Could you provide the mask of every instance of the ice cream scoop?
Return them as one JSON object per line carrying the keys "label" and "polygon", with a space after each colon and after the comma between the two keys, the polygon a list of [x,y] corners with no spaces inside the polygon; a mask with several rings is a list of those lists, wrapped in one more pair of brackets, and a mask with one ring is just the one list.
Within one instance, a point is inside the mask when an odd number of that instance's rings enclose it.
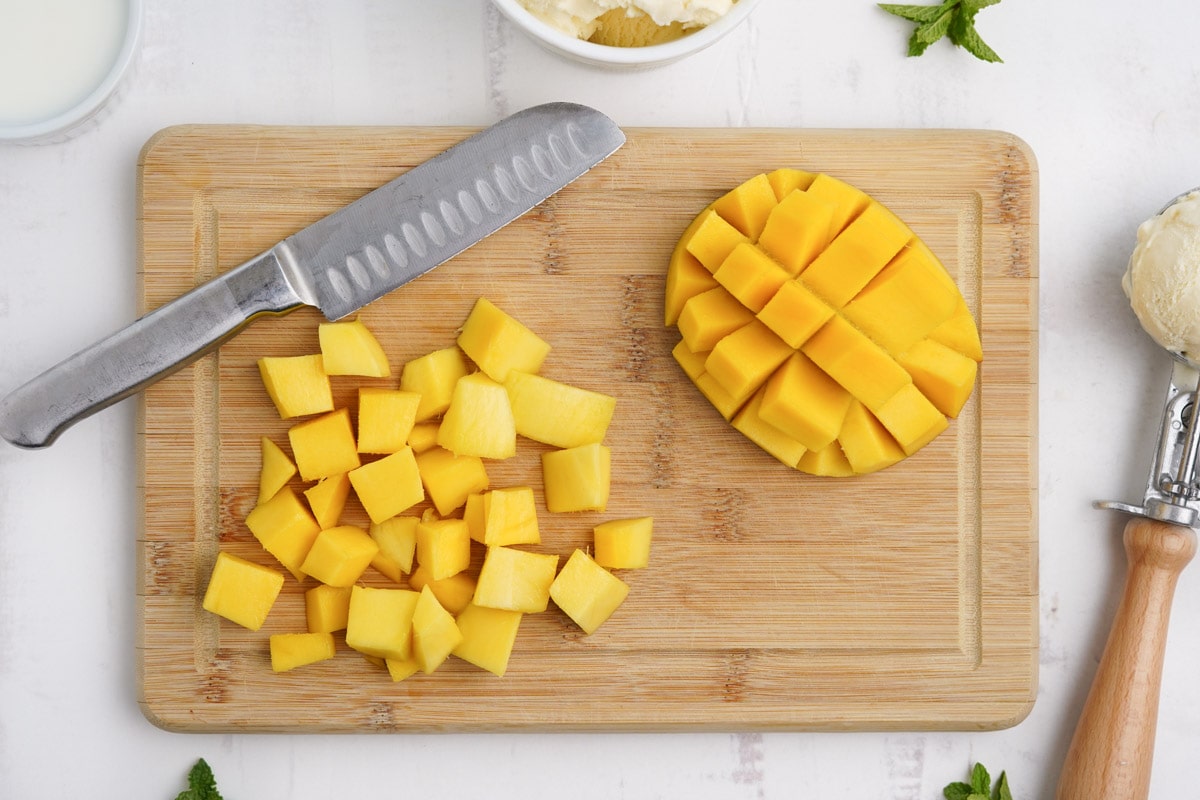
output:
{"label": "ice cream scoop", "polygon": [[1158,214],[1143,222],[1137,230],[1137,241],[1122,281],[1122,286],[1134,312],[1146,332],[1164,348],[1192,360],[1200,359],[1200,191],[1192,191],[1176,198]]}

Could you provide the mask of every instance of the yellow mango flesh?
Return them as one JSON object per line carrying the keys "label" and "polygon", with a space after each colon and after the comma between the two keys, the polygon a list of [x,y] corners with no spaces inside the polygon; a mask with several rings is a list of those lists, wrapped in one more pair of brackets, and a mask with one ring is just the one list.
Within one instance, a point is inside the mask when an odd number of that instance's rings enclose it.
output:
{"label": "yellow mango flesh", "polygon": [[462,641],[463,637],[455,622],[454,618],[438,601],[428,584],[421,591],[412,617],[412,644],[413,656],[424,673],[429,674],[436,670]]}
{"label": "yellow mango flesh", "polygon": [[389,377],[391,373],[386,354],[370,330],[359,320],[320,323],[318,333],[323,362],[323,369],[327,375],[347,375],[373,377]]}
{"label": "yellow mango flesh", "polygon": [[304,492],[317,523],[323,529],[337,526],[351,488],[347,472],[336,475],[321,479],[318,483],[308,488]]}
{"label": "yellow mango flesh", "polygon": [[423,500],[425,493],[415,456],[409,446],[395,453],[391,454],[350,471],[349,478],[357,496],[372,522],[381,522],[405,511]]}
{"label": "yellow mango flesh", "polygon": [[407,660],[412,656],[412,622],[419,596],[418,592],[406,589],[394,589],[378,588],[355,585],[351,591],[345,639],[347,645],[356,650],[369,656],[386,659]]}
{"label": "yellow mango flesh", "polygon": [[503,676],[507,669],[522,617],[521,612],[504,609],[498,609],[469,604],[457,615],[456,622],[463,639],[452,651],[453,655],[498,676]]}
{"label": "yellow mango flesh", "polygon": [[419,422],[425,421],[445,412],[449,405],[455,383],[469,371],[461,351],[456,347],[437,350],[407,362],[401,372],[400,390],[419,395],[420,399],[415,419]]}
{"label": "yellow mango flesh", "polygon": [[593,530],[594,559],[600,566],[611,569],[637,569],[646,567],[649,562],[653,525],[651,516],[627,519],[611,520],[595,526]]}
{"label": "yellow mango flesh", "polygon": [[266,357],[259,359],[258,366],[265,389],[283,419],[328,412],[334,409],[330,380],[324,369],[322,355],[284,357]]}
{"label": "yellow mango flesh", "polygon": [[262,464],[260,474],[258,504],[264,503],[277,493],[296,473],[297,469],[295,465],[282,449],[267,437],[261,437],[260,447]]}
{"label": "yellow mango flesh", "polygon": [[456,383],[450,404],[438,429],[437,442],[440,446],[456,454],[493,459],[506,459],[516,453],[516,425],[508,394],[503,385],[482,372],[463,377]]}
{"label": "yellow mango flesh", "polygon": [[361,576],[379,550],[377,543],[363,529],[348,525],[322,530],[315,540],[300,568],[303,572],[330,586],[344,587],[353,585]]}
{"label": "yellow mango flesh", "polygon": [[473,603],[480,606],[529,613],[537,613],[545,610],[548,605],[551,584],[554,580],[559,556],[520,550],[508,547],[493,546],[488,548],[478,578]]}
{"label": "yellow mango flesh", "polygon": [[912,455],[947,428],[971,396],[983,354],[975,319],[950,275],[926,245],[895,214],[862,191],[828,175],[781,169],[752,178],[702,210],[682,234],[668,266],[664,319],[682,335],[672,354],[694,385],[734,427],[786,465],[818,475],[841,476],[876,471]]}
{"label": "yellow mango flesh", "polygon": [[[389,571],[380,570],[396,581],[400,581],[396,574],[412,573],[416,546],[416,530],[420,520],[416,516],[396,516],[378,523],[371,523],[367,533],[380,546],[376,559],[384,558]],[[378,564],[373,560],[372,565],[378,568]]]}
{"label": "yellow mango flesh", "polygon": [[251,630],[256,632],[262,626],[283,585],[284,579],[283,573],[222,551],[218,553],[202,603],[203,608]]}
{"label": "yellow mango flesh", "polygon": [[361,463],[348,409],[342,408],[313,419],[292,426],[287,433],[301,478],[306,481],[315,480],[347,472],[358,467]]}
{"label": "yellow mango flesh", "polygon": [[602,441],[611,421],[617,400],[610,396],[566,384],[541,376],[512,370],[504,384],[509,399],[517,435],[563,449]]}
{"label": "yellow mango flesh", "polygon": [[537,373],[550,350],[550,345],[521,323],[484,298],[480,298],[469,315],[457,340],[462,351],[488,376],[498,383],[503,383],[511,369],[529,373]]}
{"label": "yellow mango flesh", "polygon": [[388,454],[396,452],[407,446],[421,400],[421,395],[412,392],[374,387],[362,387],[359,391],[357,448],[360,454]]}
{"label": "yellow mango flesh", "polygon": [[489,480],[484,463],[478,456],[458,455],[437,446],[415,456],[421,481],[440,516],[447,516],[464,505],[469,495],[488,489]]}
{"label": "yellow mango flesh", "polygon": [[420,565],[409,577],[409,584],[414,590],[419,591],[428,586],[441,605],[452,614],[458,614],[472,602],[477,585],[475,578],[463,571],[439,580],[431,580],[427,569]]}
{"label": "yellow mango flesh", "polygon": [[325,660],[332,659],[335,655],[335,642],[331,633],[323,632],[310,632],[306,633],[290,633],[274,634],[269,637],[269,650],[273,672],[283,672]]}
{"label": "yellow mango flesh", "polygon": [[246,525],[265,550],[272,555],[299,580],[305,576],[302,565],[313,543],[321,530],[321,526],[309,510],[290,487],[284,487],[269,500],[256,506],[246,517]]}
{"label": "yellow mango flesh", "polygon": [[416,527],[416,558],[431,580],[441,580],[462,572],[470,565],[470,541],[469,532],[466,522],[460,519],[445,519],[441,520],[422,520]]}
{"label": "yellow mango flesh", "polygon": [[541,542],[534,494],[531,487],[513,487],[493,490],[482,495],[482,543],[486,545],[498,545],[537,544]]}
{"label": "yellow mango flesh", "polygon": [[547,510],[553,513],[563,513],[577,511],[604,511],[608,500],[611,476],[611,450],[604,445],[590,444],[578,447],[547,452],[542,455],[544,497]]}
{"label": "yellow mango flesh", "polygon": [[572,619],[587,634],[591,634],[613,614],[626,598],[629,592],[629,586],[603,567],[581,550],[576,549],[572,554],[550,587],[550,596],[558,607]]}
{"label": "yellow mango flesh", "polygon": [[305,591],[306,626],[309,632],[318,633],[330,633],[346,629],[352,587],[337,587],[321,584]]}

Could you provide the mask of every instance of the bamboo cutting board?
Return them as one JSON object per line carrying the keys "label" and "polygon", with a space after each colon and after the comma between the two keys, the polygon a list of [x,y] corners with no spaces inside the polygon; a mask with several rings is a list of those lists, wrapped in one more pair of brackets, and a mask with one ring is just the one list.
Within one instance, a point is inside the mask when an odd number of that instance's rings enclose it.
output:
{"label": "bamboo cutting board", "polygon": [[[655,528],[651,566],[622,573],[632,592],[612,620],[586,637],[557,609],[524,618],[506,677],[497,678],[452,657],[437,673],[397,682],[341,643],[336,659],[282,674],[270,671],[267,636],[304,628],[303,589],[290,577],[264,628],[254,634],[202,611],[200,601],[218,548],[270,565],[242,521],[256,502],[260,435],[287,446],[287,430],[261,388],[256,358],[317,352],[316,311],[259,322],[215,353],[143,393],[139,423],[143,523],[139,545],[139,685],[144,713],[164,728],[186,731],[275,731],[991,729],[1015,724],[1029,711],[1037,689],[1036,398],[1036,168],[1030,151],[1014,136],[989,131],[630,130],[627,146],[579,181],[469,251],[361,312],[390,355],[395,376],[406,360],[451,344],[476,297],[487,296],[554,346],[542,373],[619,398],[607,441],[613,452],[613,490],[607,514],[542,515],[543,551],[563,554],[588,545],[592,526],[606,518],[652,515]],[[782,166],[827,172],[870,192],[904,218],[944,261],[979,320],[985,352],[979,385],[961,416],[934,443],[896,467],[857,479],[819,479],[785,468],[734,431],[689,383],[669,354],[678,334],[662,325],[662,295],[668,254],[688,221],[713,198],[759,172]],[[191,126],[168,129],[147,143],[139,163],[142,309],[152,309],[457,142],[471,131],[447,128],[298,128]],[[487,465],[493,486],[540,484],[539,446],[521,441],[516,459]],[[357,385],[396,385],[393,380],[334,379],[337,400],[352,407]],[[346,520],[366,522],[360,507],[350,506]],[[387,585],[370,570],[366,582]]]}

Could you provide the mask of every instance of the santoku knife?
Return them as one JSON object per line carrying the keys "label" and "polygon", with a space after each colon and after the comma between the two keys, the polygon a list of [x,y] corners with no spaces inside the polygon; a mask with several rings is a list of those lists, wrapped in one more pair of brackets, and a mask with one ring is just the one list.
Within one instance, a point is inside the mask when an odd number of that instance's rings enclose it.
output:
{"label": "santoku knife", "polygon": [[211,351],[259,316],[283,314],[305,305],[317,307],[329,320],[339,319],[421,275],[513,221],[608,157],[624,143],[626,137],[612,120],[591,108],[571,103],[551,103],[520,111],[405,173],[348,206],[286,238],[268,250],[148,314],[108,338],[81,351],[12,392],[0,402],[0,436],[19,447],[37,448],[49,445],[70,425],[135,393]]}

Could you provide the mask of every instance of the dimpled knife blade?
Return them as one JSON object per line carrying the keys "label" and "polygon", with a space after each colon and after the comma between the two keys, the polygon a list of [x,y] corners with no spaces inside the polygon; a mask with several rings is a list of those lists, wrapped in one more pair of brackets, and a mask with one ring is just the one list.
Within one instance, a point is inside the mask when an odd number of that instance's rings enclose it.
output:
{"label": "dimpled knife blade", "polygon": [[626,141],[615,122],[594,109],[571,103],[549,103],[518,112],[405,173],[349,205],[290,236],[263,253],[148,314],[104,340],[73,355],[0,400],[0,436],[19,447],[38,448],[49,445],[70,425],[135,393],[211,351],[259,316],[283,314],[305,305],[317,307],[329,320],[340,319],[439,265],[524,214],[609,156]]}

